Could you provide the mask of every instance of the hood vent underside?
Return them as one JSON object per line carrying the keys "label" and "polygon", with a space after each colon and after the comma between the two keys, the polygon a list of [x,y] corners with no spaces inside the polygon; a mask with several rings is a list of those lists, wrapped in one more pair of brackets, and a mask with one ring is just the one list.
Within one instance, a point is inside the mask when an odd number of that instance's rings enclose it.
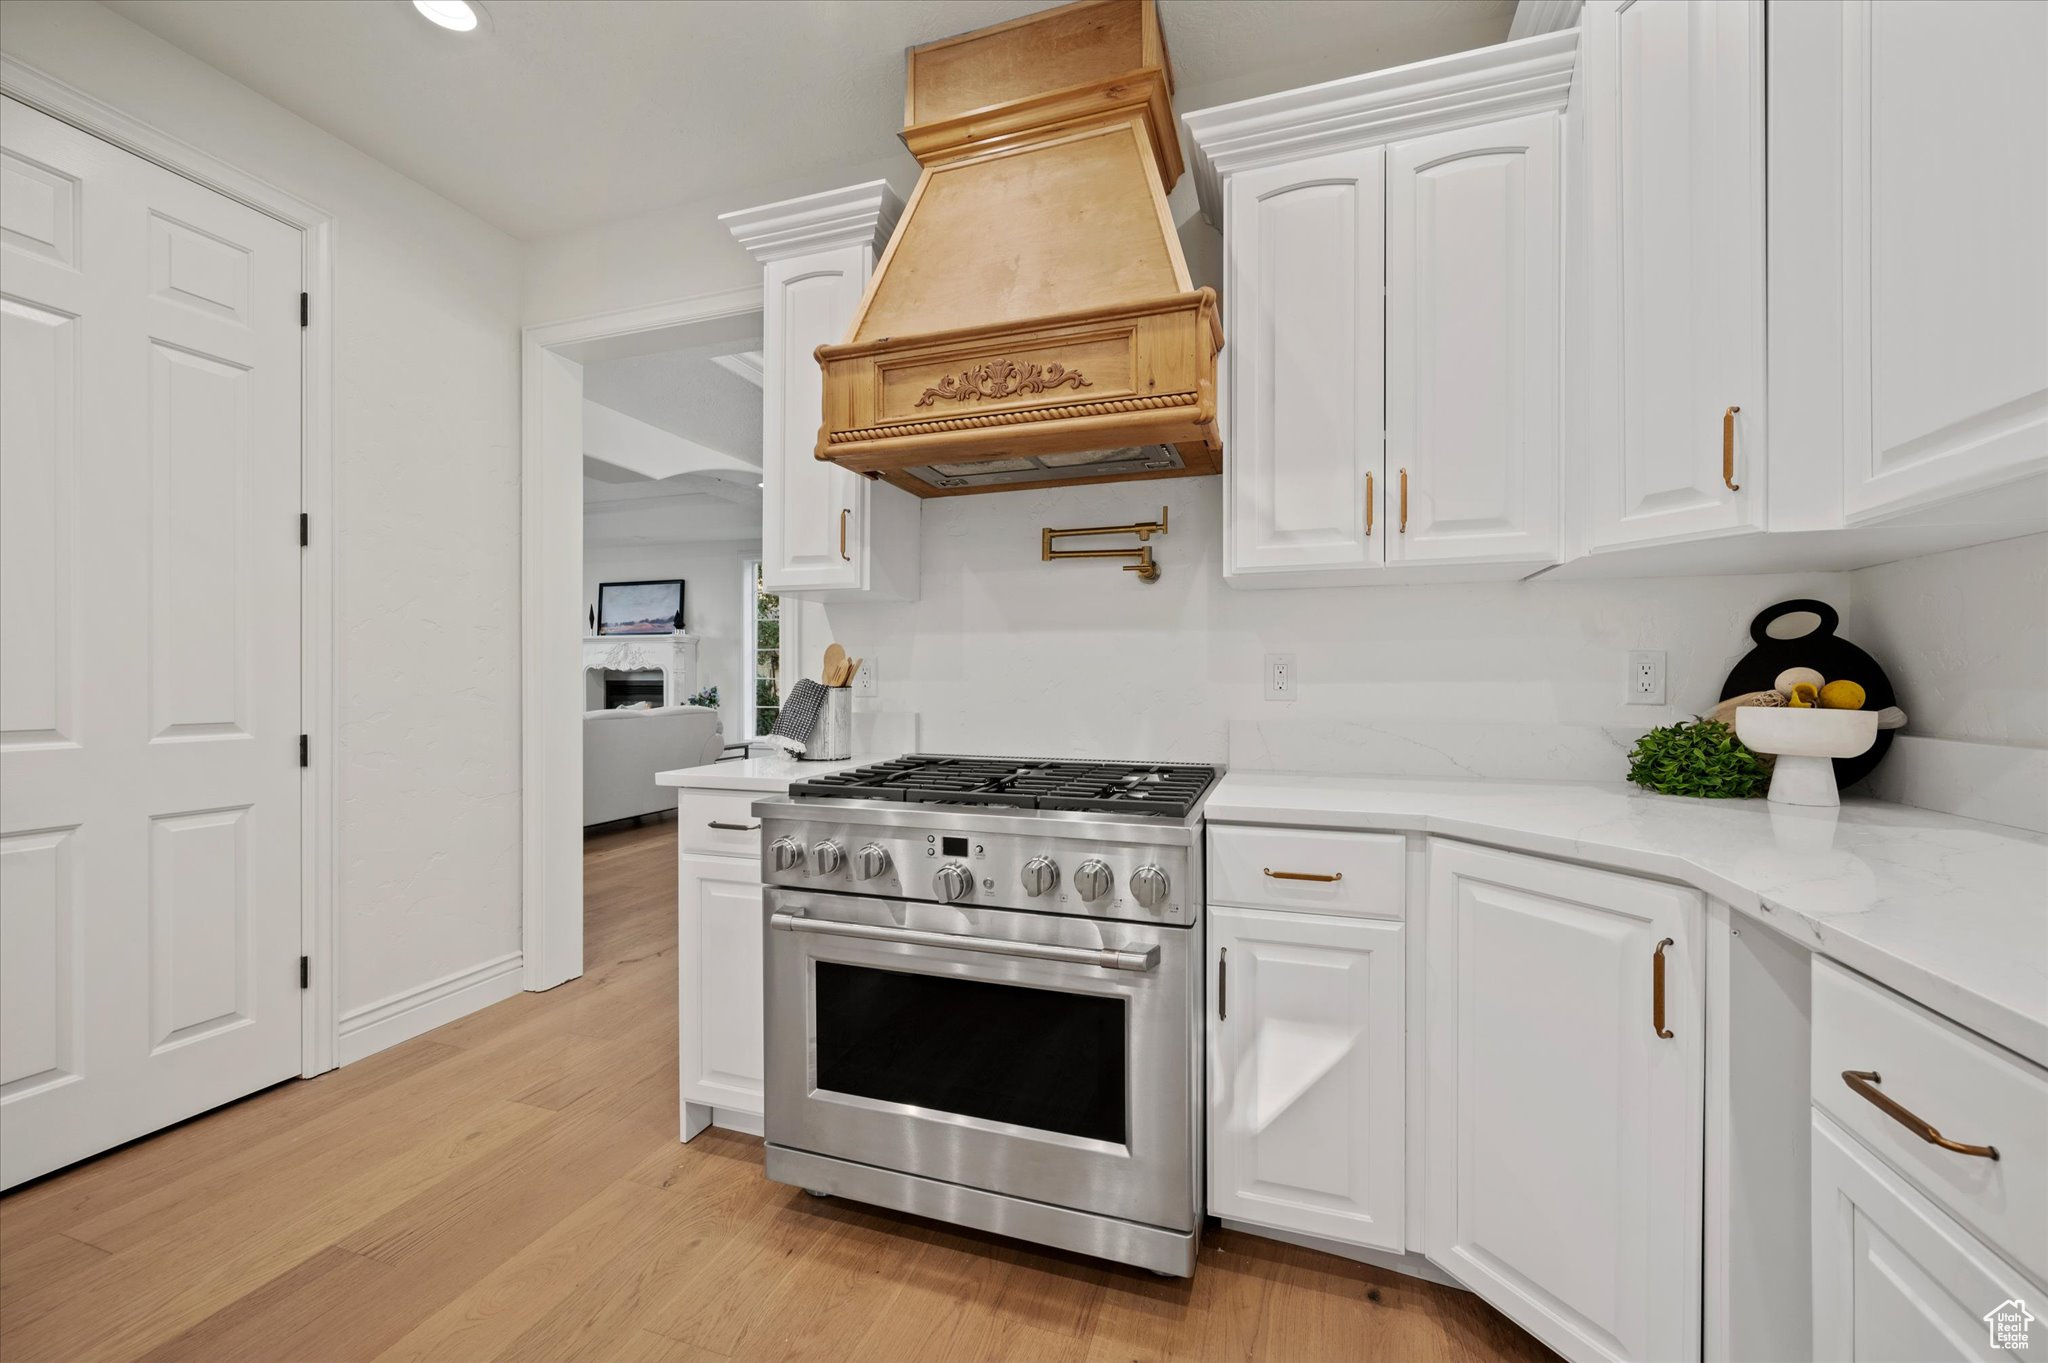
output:
{"label": "hood vent underside", "polygon": [[824,409],[816,456],[929,497],[1023,486],[1218,473],[1222,465],[1215,392],[1221,329],[1214,290],[1192,288],[1165,196],[1183,168],[1171,103],[1171,74],[1153,0],[1084,0],[909,51],[905,141],[924,169],[843,344],[819,347]]}

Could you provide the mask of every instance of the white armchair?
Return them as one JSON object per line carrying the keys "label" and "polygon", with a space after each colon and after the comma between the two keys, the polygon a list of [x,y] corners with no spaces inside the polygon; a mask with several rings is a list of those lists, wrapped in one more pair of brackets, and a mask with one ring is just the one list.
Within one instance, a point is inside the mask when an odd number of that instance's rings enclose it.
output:
{"label": "white armchair", "polygon": [[588,826],[675,808],[675,790],[656,786],[653,777],[661,771],[709,764],[718,760],[724,746],[718,710],[696,706],[679,706],[644,710],[593,710],[584,714],[584,825]]}

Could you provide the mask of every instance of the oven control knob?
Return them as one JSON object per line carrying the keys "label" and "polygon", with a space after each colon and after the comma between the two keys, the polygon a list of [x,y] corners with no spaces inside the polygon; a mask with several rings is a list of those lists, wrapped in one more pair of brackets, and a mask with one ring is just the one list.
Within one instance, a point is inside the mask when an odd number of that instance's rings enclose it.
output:
{"label": "oven control knob", "polygon": [[811,856],[814,866],[814,874],[831,875],[837,873],[845,862],[844,853],[838,843],[828,840],[816,844],[811,850]]}
{"label": "oven control knob", "polygon": [[937,869],[934,880],[935,890],[940,899],[946,902],[955,902],[966,897],[974,886],[974,877],[968,867],[958,862],[948,862]]}
{"label": "oven control knob", "polygon": [[1096,859],[1089,859],[1081,864],[1074,873],[1074,884],[1084,901],[1093,902],[1108,893],[1113,883],[1113,875],[1105,863]]}
{"label": "oven control knob", "polygon": [[770,849],[773,867],[778,871],[787,871],[802,866],[805,855],[803,846],[796,838],[785,836],[775,840]]}
{"label": "oven control knob", "polygon": [[1141,905],[1148,909],[1158,909],[1166,900],[1169,889],[1169,880],[1165,872],[1153,865],[1144,865],[1133,872],[1130,882],[1131,892]]}
{"label": "oven control knob", "polygon": [[890,861],[888,850],[877,843],[869,843],[860,849],[854,858],[853,871],[856,878],[863,880],[873,879],[888,869]]}
{"label": "oven control knob", "polygon": [[1059,873],[1057,864],[1050,857],[1038,856],[1030,859],[1021,870],[1021,885],[1030,896],[1037,897],[1050,891],[1058,885]]}

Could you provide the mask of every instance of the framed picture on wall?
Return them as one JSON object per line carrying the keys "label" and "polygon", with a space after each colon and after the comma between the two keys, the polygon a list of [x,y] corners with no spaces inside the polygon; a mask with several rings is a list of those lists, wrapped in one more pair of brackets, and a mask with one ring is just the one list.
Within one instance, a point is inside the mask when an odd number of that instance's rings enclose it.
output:
{"label": "framed picture on wall", "polygon": [[597,632],[601,635],[667,634],[684,630],[685,583],[681,580],[652,580],[600,584],[597,612]]}

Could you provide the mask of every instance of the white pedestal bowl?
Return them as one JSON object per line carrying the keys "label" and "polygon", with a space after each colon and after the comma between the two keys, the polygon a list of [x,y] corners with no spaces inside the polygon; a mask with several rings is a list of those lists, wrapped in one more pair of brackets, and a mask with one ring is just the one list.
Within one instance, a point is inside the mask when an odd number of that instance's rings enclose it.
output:
{"label": "white pedestal bowl", "polygon": [[1771,802],[1807,806],[1838,806],[1840,801],[1831,761],[1860,755],[1872,747],[1878,732],[1878,712],[1865,711],[1747,706],[1735,711],[1737,737],[1755,752],[1777,755],[1768,798]]}

